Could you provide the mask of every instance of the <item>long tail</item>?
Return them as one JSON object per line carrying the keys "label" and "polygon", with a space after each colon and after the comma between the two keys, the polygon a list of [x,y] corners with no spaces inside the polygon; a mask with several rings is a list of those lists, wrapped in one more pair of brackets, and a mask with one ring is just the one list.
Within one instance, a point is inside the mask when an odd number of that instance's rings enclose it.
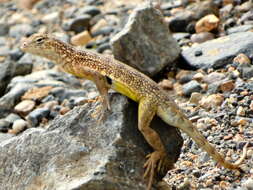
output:
{"label": "long tail", "polygon": [[184,132],[194,140],[200,148],[204,149],[217,163],[226,168],[234,170],[243,171],[239,166],[244,160],[246,158],[247,152],[247,147],[249,143],[248,143],[244,146],[242,156],[235,163],[231,163],[225,160],[224,156],[221,155],[205,138],[196,128],[192,123],[180,110],[173,102],[169,101],[168,100],[167,105],[159,105],[157,114],[167,123],[182,130]]}
{"label": "long tail", "polygon": [[235,163],[231,163],[225,160],[224,156],[221,155],[205,138],[187,118],[187,121],[184,119],[186,125],[178,126],[178,128],[179,128],[190,136],[198,145],[200,147],[206,151],[217,163],[224,167],[228,169],[235,170],[239,170],[237,171],[243,172],[243,170],[239,167],[246,157],[247,153],[247,148],[249,143],[246,143],[246,144],[243,149],[243,152],[241,156]]}

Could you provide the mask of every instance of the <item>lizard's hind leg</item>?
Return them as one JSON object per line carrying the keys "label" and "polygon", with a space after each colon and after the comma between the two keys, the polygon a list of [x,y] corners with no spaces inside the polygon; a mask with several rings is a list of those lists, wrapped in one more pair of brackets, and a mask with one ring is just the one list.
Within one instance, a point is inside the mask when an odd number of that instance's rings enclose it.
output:
{"label": "lizard's hind leg", "polygon": [[148,188],[146,189],[150,190],[152,185],[155,172],[158,172],[164,168],[164,163],[166,159],[166,152],[161,140],[158,134],[151,127],[150,129],[150,124],[153,118],[156,113],[157,107],[156,103],[151,99],[145,98],[146,99],[141,99],[139,103],[138,114],[138,127],[141,132],[146,140],[149,144],[155,151],[148,155],[147,157],[148,159],[144,165],[144,167],[146,170],[144,174],[144,178],[149,177]]}

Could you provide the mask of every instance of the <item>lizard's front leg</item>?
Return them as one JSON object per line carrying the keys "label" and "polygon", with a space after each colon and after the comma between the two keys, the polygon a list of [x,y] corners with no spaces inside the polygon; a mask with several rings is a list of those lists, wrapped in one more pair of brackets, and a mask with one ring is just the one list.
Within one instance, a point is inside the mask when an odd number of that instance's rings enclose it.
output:
{"label": "lizard's front leg", "polygon": [[144,165],[146,169],[144,174],[144,178],[149,177],[148,188],[146,189],[150,190],[151,188],[155,172],[156,169],[158,173],[162,167],[163,169],[165,163],[166,157],[166,152],[161,140],[158,134],[151,128],[150,129],[150,124],[153,118],[156,113],[157,107],[157,105],[152,99],[146,98],[140,100],[139,104],[138,113],[138,127],[141,132],[146,140],[149,144],[155,151],[147,156],[148,159]]}
{"label": "lizard's front leg", "polygon": [[109,99],[108,90],[110,89],[110,85],[107,81],[106,77],[97,72],[94,71],[86,67],[83,67],[81,71],[82,74],[84,78],[87,78],[93,81],[95,84],[98,90],[101,97],[102,102],[102,106],[99,108],[98,109],[94,115],[99,117],[98,121],[99,123],[104,120],[104,117],[107,110],[111,110]]}

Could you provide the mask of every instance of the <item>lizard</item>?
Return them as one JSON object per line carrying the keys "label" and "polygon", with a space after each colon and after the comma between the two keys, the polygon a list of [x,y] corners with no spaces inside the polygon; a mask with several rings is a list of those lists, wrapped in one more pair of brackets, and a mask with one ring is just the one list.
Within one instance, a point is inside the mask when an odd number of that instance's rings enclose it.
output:
{"label": "lizard", "polygon": [[181,110],[179,107],[159,85],[149,77],[133,68],[111,57],[85,50],[79,50],[67,43],[63,42],[48,34],[38,33],[32,35],[24,40],[20,47],[22,51],[46,58],[61,66],[65,72],[71,73],[75,76],[84,78],[93,81],[96,85],[101,97],[102,105],[105,110],[110,110],[110,105],[108,96],[108,90],[112,89],[124,95],[138,103],[138,128],[148,143],[155,151],[147,155],[147,159],[144,165],[145,170],[143,176],[148,179],[147,190],[151,189],[155,173],[159,173],[164,168],[166,168],[166,150],[158,134],[149,126],[154,116],[157,115],[170,126],[176,127],[183,131],[195,141],[197,145],[209,154],[217,163],[225,168],[233,170],[243,171],[240,166],[246,156],[248,143],[244,146],[242,155],[234,164],[226,160],[223,155],[218,152],[205,138],[197,129],[194,125]]}

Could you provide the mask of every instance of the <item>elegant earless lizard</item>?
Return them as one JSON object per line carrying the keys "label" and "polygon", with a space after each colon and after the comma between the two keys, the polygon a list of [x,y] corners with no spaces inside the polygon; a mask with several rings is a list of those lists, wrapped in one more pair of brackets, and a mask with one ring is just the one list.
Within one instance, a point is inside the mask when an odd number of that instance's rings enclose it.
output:
{"label": "elegant earless lizard", "polygon": [[162,168],[166,168],[166,156],[165,149],[158,134],[154,130],[149,127],[154,115],[157,115],[168,124],[180,129],[187,134],[218,163],[224,167],[229,169],[242,171],[239,166],[246,157],[246,144],[241,157],[237,162],[233,164],[225,160],[224,158],[205,138],[194,126],[190,120],[182,113],[177,105],[169,97],[166,92],[159,87],[155,82],[145,75],[133,68],[121,62],[109,57],[85,51],[78,50],[68,44],[56,39],[48,34],[34,34],[25,40],[21,45],[21,49],[26,52],[44,57],[58,64],[67,72],[79,77],[85,78],[93,81],[96,85],[102,98],[104,109],[110,109],[110,106],[108,96],[108,90],[112,89],[139,103],[138,112],[138,128],[154,151],[147,156],[147,160],[144,166],[146,169],[143,177],[149,177],[148,189],[151,189],[154,173],[159,172]]}

